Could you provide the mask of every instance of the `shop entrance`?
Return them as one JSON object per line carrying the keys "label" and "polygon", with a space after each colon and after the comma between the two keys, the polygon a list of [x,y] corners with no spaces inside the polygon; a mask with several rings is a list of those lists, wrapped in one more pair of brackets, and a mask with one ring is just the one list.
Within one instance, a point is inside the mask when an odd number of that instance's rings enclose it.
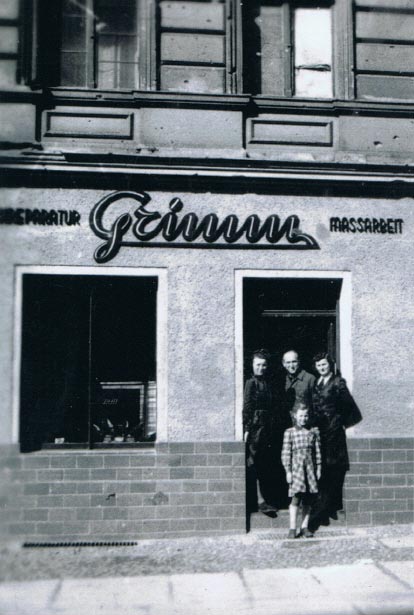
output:
{"label": "shop entrance", "polygon": [[[340,368],[339,306],[342,283],[342,279],[316,278],[293,278],[283,277],[263,278],[245,277],[243,281],[243,362],[244,382],[251,376],[251,360],[253,352],[258,349],[268,349],[270,356],[270,369],[276,395],[275,404],[277,409],[277,391],[282,395],[286,375],[282,365],[282,357],[287,350],[297,350],[302,366],[306,371],[313,373],[312,357],[320,351],[328,351]],[[272,502],[279,508],[286,508],[288,504],[287,489],[284,471],[280,463],[280,450],[282,434],[276,434],[277,443],[273,451],[269,451],[269,472],[265,482],[266,500]],[[248,481],[248,513],[255,511],[255,486]]]}

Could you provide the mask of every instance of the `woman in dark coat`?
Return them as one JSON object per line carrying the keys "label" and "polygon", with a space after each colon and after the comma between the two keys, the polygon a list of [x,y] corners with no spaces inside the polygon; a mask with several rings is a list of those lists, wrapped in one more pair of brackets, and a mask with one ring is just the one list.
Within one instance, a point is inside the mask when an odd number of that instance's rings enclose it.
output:
{"label": "woman in dark coat", "polygon": [[266,513],[276,510],[268,501],[271,497],[271,488],[274,477],[272,471],[272,437],[274,417],[274,396],[272,384],[268,377],[268,355],[266,350],[254,351],[252,363],[253,376],[246,381],[244,393],[243,416],[244,435],[246,443],[247,473],[255,487],[259,511]]}
{"label": "woman in dark coat", "polygon": [[319,353],[313,359],[317,375],[317,379],[312,393],[313,413],[313,424],[319,428],[321,438],[322,456],[322,474],[319,486],[319,493],[318,498],[312,510],[309,526],[312,532],[322,524],[329,525],[329,518],[337,519],[337,512],[343,509],[342,491],[346,472],[349,470],[349,461],[345,429],[358,423],[363,418],[354,400],[347,387],[345,380],[338,375],[334,375],[334,364],[328,353]]}

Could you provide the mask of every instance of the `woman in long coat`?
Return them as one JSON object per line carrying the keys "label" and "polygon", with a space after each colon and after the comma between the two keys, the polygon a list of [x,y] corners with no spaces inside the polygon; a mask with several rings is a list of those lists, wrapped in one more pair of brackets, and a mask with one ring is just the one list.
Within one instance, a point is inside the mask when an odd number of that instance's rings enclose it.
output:
{"label": "woman in long coat", "polygon": [[313,413],[313,424],[319,428],[321,440],[322,456],[322,474],[319,486],[319,495],[311,513],[309,528],[313,531],[322,524],[329,525],[329,518],[337,519],[337,512],[343,509],[342,491],[346,473],[349,469],[349,459],[346,440],[346,429],[358,423],[363,418],[354,400],[347,387],[345,380],[338,375],[334,375],[334,364],[329,354],[325,353],[318,353],[313,359],[315,368],[318,376],[312,393]]}
{"label": "woman in long coat", "polygon": [[246,381],[244,393],[243,414],[243,422],[246,445],[247,473],[254,485],[255,491],[254,497],[257,501],[259,511],[266,513],[276,511],[274,507],[269,500],[273,500],[272,493],[272,484],[275,478],[274,474],[275,470],[272,463],[273,451],[273,430],[275,411],[275,397],[272,383],[268,376],[268,354],[266,350],[254,351],[252,362],[253,376]]}

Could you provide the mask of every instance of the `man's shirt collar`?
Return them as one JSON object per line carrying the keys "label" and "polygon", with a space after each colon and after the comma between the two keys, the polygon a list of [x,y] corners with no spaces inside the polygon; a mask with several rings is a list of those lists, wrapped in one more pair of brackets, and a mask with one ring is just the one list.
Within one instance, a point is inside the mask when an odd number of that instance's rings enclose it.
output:
{"label": "man's shirt collar", "polygon": [[303,380],[303,379],[305,375],[305,371],[302,369],[294,375],[291,375],[289,372],[287,375],[288,377],[292,382],[296,380]]}

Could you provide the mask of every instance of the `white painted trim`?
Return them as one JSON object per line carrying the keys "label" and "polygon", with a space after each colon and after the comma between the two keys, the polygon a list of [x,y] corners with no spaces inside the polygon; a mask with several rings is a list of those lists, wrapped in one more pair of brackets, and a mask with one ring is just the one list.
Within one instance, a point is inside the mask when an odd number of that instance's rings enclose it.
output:
{"label": "white painted trim", "polygon": [[235,397],[235,439],[240,441],[243,437],[242,415],[244,378],[243,371],[243,279],[251,278],[275,279],[279,278],[304,279],[308,278],[323,279],[342,279],[342,285],[339,302],[340,351],[341,373],[346,379],[351,392],[353,387],[352,337],[352,272],[336,271],[306,270],[262,270],[247,269],[245,270],[235,270]]}
{"label": "white painted trim", "polygon": [[17,265],[15,269],[14,331],[13,374],[13,387],[12,442],[17,444],[19,440],[20,392],[20,376],[22,333],[22,283],[24,274],[75,275],[95,275],[137,277],[158,277],[156,326],[157,414],[157,441],[166,441],[168,436],[167,396],[168,388],[167,378],[168,374],[168,334],[167,327],[168,305],[168,276],[166,268],[136,267],[97,267],[67,266]]}

